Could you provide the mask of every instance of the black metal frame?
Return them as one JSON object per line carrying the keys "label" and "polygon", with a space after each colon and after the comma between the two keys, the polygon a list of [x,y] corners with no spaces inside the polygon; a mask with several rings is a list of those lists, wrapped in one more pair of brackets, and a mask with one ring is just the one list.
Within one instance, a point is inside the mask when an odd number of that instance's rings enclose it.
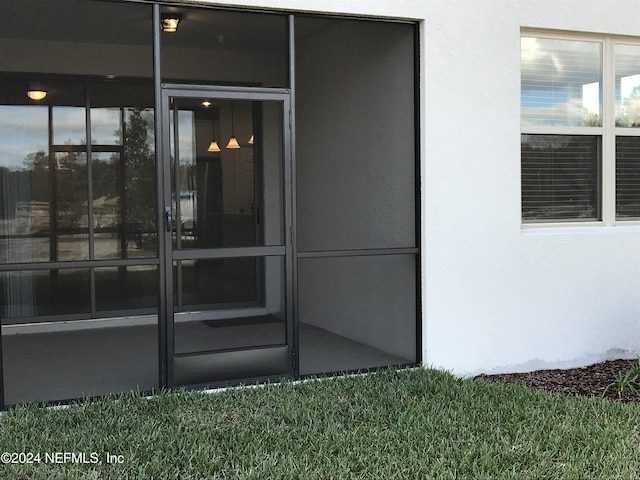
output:
{"label": "black metal frame", "polygon": [[4,376],[3,369],[4,361],[2,343],[3,345],[3,336],[1,331],[2,319],[0,316],[0,410],[5,410],[4,387]]}
{"label": "black metal frame", "polygon": [[[62,270],[73,269],[88,270],[90,297],[89,301],[90,312],[78,314],[57,314],[34,317],[22,317],[12,321],[11,325],[17,325],[36,322],[52,322],[68,320],[84,320],[131,315],[132,310],[114,310],[97,312],[96,303],[95,268],[123,267],[147,265],[159,265],[158,257],[149,257],[131,260],[126,258],[112,259],[95,259],[95,242],[94,211],[90,207],[87,211],[88,224],[86,230],[66,230],[65,233],[85,233],[88,238],[88,248],[89,256],[88,260],[61,261],[56,258],[49,262],[23,262],[0,264],[0,272],[50,270],[57,273]],[[87,198],[93,198],[93,175],[91,158],[93,153],[123,153],[125,144],[97,145],[92,143],[91,122],[92,101],[90,86],[92,82],[101,83],[112,83],[107,77],[86,77],[81,80],[73,79],[77,84],[82,83],[85,103],[79,107],[85,108],[85,135],[86,143],[77,145],[64,145],[55,143],[53,137],[52,117],[53,105],[48,105],[48,147],[50,167],[55,168],[55,154],[68,152],[83,153],[87,159]],[[59,81],[69,79],[69,75],[59,74],[51,75],[9,72],[2,75],[11,78],[20,78],[26,75],[32,77],[51,78]],[[154,309],[140,308],[135,310],[136,315],[155,313]],[[124,112],[121,108],[121,120],[123,139],[125,134]],[[53,208],[50,212],[50,221],[53,226],[57,220]],[[142,83],[140,79],[123,78],[124,81]],[[32,238],[52,236],[51,233],[40,235],[28,235]],[[56,188],[55,182],[50,178],[50,187]],[[57,243],[57,238],[53,237],[52,241]],[[54,247],[51,251],[56,252]]]}
{"label": "black metal frame", "polygon": [[[179,84],[161,84],[160,116],[162,125],[162,146],[158,156],[160,164],[158,173],[162,178],[161,196],[164,203],[159,210],[170,208],[172,185],[169,159],[171,154],[169,118],[172,98],[204,98],[255,101],[271,101],[283,103],[283,149],[284,226],[284,245],[191,250],[174,250],[171,246],[171,232],[164,229],[164,243],[165,249],[160,269],[166,294],[164,298],[164,314],[159,321],[166,324],[162,330],[166,332],[165,355],[164,361],[167,374],[167,383],[162,386],[171,387],[180,385],[206,382],[206,376],[196,370],[206,367],[213,372],[216,358],[221,362],[223,370],[236,366],[242,370],[242,358],[238,353],[246,352],[245,358],[254,363],[261,376],[271,376],[275,374],[293,377],[292,349],[287,345],[282,346],[246,348],[215,352],[202,352],[187,354],[176,354],[174,342],[174,319],[173,296],[167,292],[173,292],[173,261],[199,259],[262,257],[275,256],[283,258],[285,266],[285,297],[288,339],[292,338],[293,315],[290,304],[292,279],[291,242],[290,227],[293,221],[290,205],[292,196],[290,163],[292,156],[288,117],[290,106],[290,89],[247,87],[225,87]],[[286,347],[285,369],[279,372],[275,364],[283,365],[283,357],[277,352]],[[211,377],[211,383],[216,383],[215,379]]]}
{"label": "black metal frame", "polygon": [[[298,301],[298,286],[297,267],[299,259],[316,258],[395,255],[409,254],[415,256],[416,306],[415,355],[416,361],[398,366],[409,367],[422,364],[422,310],[423,306],[422,297],[422,279],[421,218],[422,214],[421,203],[421,170],[420,166],[421,150],[421,130],[420,107],[421,94],[420,55],[420,24],[401,19],[384,19],[384,22],[410,23],[414,25],[413,33],[414,55],[413,69],[414,73],[414,149],[415,155],[414,164],[415,216],[415,248],[391,248],[348,250],[316,251],[298,251],[297,242],[294,249],[295,257],[294,303],[295,307],[295,343],[299,346]],[[368,372],[378,370],[385,367],[376,367],[346,371],[299,375],[299,361],[295,361],[295,378],[310,378],[316,376],[328,376],[336,374]],[[292,73],[292,104],[295,104],[295,60],[291,62]],[[290,55],[295,55],[295,35],[291,35]],[[314,15],[314,17],[344,19],[349,17],[333,15]],[[292,134],[295,150],[295,114],[292,123]],[[303,15],[292,15],[290,17],[293,30],[296,18]],[[293,163],[294,173],[294,181],[293,188],[295,193],[295,156]],[[294,214],[295,212],[295,194],[294,196]],[[373,18],[368,21],[379,21]]]}
{"label": "black metal frame", "polygon": [[287,342],[290,346],[291,367],[294,379],[299,377],[299,336],[298,285],[298,252],[296,220],[297,216],[296,191],[296,181],[297,177],[296,162],[296,65],[295,20],[294,15],[289,15],[288,19],[289,59],[289,77],[290,97],[289,124],[291,152],[290,169],[291,180],[290,187],[291,195],[290,204],[292,219],[289,230],[291,244],[291,284],[290,288],[291,296],[289,302],[291,307],[292,321],[291,337],[287,337]]}
{"label": "black metal frame", "polygon": [[416,361],[419,365],[423,362],[422,353],[423,346],[422,337],[423,332],[422,325],[422,319],[424,315],[423,309],[424,307],[422,299],[422,265],[423,258],[422,243],[422,205],[421,201],[422,195],[421,168],[421,112],[420,108],[421,102],[421,44],[420,40],[421,24],[414,23],[414,32],[414,133],[415,171],[414,175],[415,201],[415,232],[416,238],[415,242],[417,249],[416,258]]}
{"label": "black metal frame", "polygon": [[[403,19],[384,19],[385,22],[414,23],[414,67],[415,195],[415,248],[383,249],[312,252],[298,252],[296,225],[296,144],[296,75],[295,66],[296,58],[295,25],[297,16],[293,12],[285,13],[288,18],[288,46],[289,88],[259,88],[171,84],[163,85],[161,73],[161,7],[165,5],[187,6],[183,3],[142,0],[100,0],[116,3],[136,3],[151,4],[153,20],[153,71],[155,122],[156,181],[157,201],[157,227],[159,232],[163,232],[165,201],[162,192],[170,192],[171,187],[164,171],[165,152],[169,151],[168,140],[165,136],[165,118],[168,114],[165,100],[170,92],[187,95],[207,92],[227,98],[250,100],[269,100],[273,94],[288,105],[284,110],[285,138],[289,151],[284,174],[285,202],[285,245],[278,247],[256,247],[252,254],[285,256],[285,273],[286,314],[288,321],[286,340],[288,371],[285,376],[295,378],[306,378],[311,375],[299,376],[298,280],[298,260],[303,258],[408,254],[415,255],[416,293],[416,362],[401,366],[413,366],[421,364],[422,344],[422,306],[421,192],[420,161],[421,155],[420,116],[420,24]],[[161,390],[174,384],[171,371],[173,328],[172,321],[173,311],[170,307],[172,296],[172,282],[167,280],[167,268],[171,268],[173,259],[170,236],[158,234],[158,256],[154,258],[127,260],[98,260],[10,264],[0,265],[0,272],[22,269],[35,270],[142,265],[154,265],[158,267],[158,385]],[[248,382],[279,380],[283,375],[268,374],[257,377],[191,384],[190,388],[196,389],[238,385]],[[2,336],[0,332],[0,409],[5,409],[2,352]],[[252,8],[233,8],[234,11],[268,13],[268,9]],[[225,257],[242,256],[242,249],[228,249]],[[70,403],[78,399],[70,399],[65,401],[44,402],[48,404]],[[217,9],[221,7],[198,4],[198,8]],[[376,371],[382,367],[345,372]],[[349,18],[343,16],[316,15],[331,18]],[[331,375],[335,372],[318,375]]]}

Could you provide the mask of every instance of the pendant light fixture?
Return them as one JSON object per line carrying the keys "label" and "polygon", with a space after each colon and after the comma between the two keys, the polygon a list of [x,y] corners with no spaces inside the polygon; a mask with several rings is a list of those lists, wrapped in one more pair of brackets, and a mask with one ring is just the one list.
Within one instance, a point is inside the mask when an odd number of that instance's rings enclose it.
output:
{"label": "pendant light fixture", "polygon": [[221,150],[215,139],[215,123],[212,119],[212,140],[207,150],[209,152],[220,152]]}
{"label": "pendant light fixture", "polygon": [[234,133],[234,114],[233,103],[231,108],[232,118],[232,134],[227,145],[226,146],[227,149],[239,149],[241,148]]}

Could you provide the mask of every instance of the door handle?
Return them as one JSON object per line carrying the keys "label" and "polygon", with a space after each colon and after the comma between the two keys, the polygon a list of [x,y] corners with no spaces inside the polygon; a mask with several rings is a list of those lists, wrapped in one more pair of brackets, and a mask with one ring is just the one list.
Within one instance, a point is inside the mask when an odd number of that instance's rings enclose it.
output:
{"label": "door handle", "polygon": [[167,232],[171,232],[173,228],[172,222],[172,218],[171,207],[167,206],[166,208],[165,206],[165,227]]}

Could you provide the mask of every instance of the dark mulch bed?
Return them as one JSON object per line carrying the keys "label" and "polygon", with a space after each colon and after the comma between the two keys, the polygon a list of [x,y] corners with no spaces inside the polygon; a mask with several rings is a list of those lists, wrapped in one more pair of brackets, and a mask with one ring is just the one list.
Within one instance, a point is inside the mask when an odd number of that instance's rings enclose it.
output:
{"label": "dark mulch bed", "polygon": [[558,369],[552,370],[542,370],[526,373],[487,375],[481,375],[477,377],[490,381],[513,383],[547,391],[558,392],[568,395],[578,395],[598,397],[602,397],[612,400],[626,402],[640,402],[640,384],[636,384],[636,390],[627,387],[619,398],[615,385],[607,388],[629,369],[632,364],[637,364],[637,360],[613,360],[579,368],[563,370]]}

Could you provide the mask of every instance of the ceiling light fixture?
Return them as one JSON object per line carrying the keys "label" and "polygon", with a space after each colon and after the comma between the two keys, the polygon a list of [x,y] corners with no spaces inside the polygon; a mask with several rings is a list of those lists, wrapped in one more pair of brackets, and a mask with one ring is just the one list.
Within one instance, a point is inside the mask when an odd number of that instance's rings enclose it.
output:
{"label": "ceiling light fixture", "polygon": [[212,121],[212,131],[213,135],[212,136],[212,140],[207,150],[209,152],[220,152],[221,150],[215,139],[215,123],[216,122]]}
{"label": "ceiling light fixture", "polygon": [[219,146],[215,140],[212,140],[207,150],[209,152],[220,152],[221,150]]}
{"label": "ceiling light fixture", "polygon": [[178,26],[182,19],[182,15],[178,13],[172,13],[168,12],[161,15],[161,24],[163,32],[172,33],[176,33]]}
{"label": "ceiling light fixture", "polygon": [[226,146],[227,149],[239,149],[241,148],[234,134],[234,113],[233,104],[231,109],[232,117],[232,134],[227,145]]}
{"label": "ceiling light fixture", "polygon": [[47,94],[47,92],[43,90],[30,90],[27,92],[27,96],[32,100],[39,101],[45,98]]}
{"label": "ceiling light fixture", "polygon": [[203,101],[202,104],[203,106],[209,108],[207,107],[211,106],[211,102],[207,100]]}
{"label": "ceiling light fixture", "polygon": [[227,149],[239,149],[241,148],[237,140],[233,135],[226,146]]}

